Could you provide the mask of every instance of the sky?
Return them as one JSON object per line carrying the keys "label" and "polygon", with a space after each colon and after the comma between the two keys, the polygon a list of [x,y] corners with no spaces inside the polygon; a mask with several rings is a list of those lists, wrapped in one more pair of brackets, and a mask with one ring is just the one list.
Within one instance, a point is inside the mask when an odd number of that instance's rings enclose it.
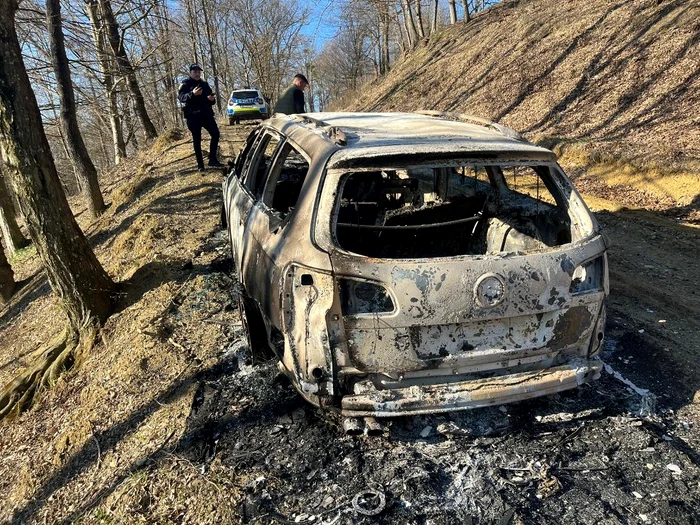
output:
{"label": "sky", "polygon": [[337,33],[337,26],[336,24],[338,7],[336,2],[332,0],[300,0],[301,3],[307,6],[311,10],[310,23],[302,29],[302,34],[311,39],[316,50],[320,51],[326,41],[331,39]]}

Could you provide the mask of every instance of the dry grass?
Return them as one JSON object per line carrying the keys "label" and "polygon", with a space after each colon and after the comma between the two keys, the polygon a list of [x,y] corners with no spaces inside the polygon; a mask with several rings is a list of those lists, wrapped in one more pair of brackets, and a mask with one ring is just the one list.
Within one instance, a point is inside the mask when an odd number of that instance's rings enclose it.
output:
{"label": "dry grass", "polygon": [[[231,280],[208,267],[220,254],[208,247],[206,240],[218,232],[221,172],[211,171],[203,176],[192,169],[191,143],[172,134],[102,177],[102,185],[112,204],[104,215],[90,225],[79,215],[99,259],[120,287],[117,312],[107,321],[97,344],[80,367],[64,375],[52,389],[42,392],[36,406],[10,423],[0,423],[0,490],[5,504],[0,508],[0,521],[54,522],[66,519],[88,522],[220,522],[236,504],[230,475],[214,469],[205,476],[171,453],[184,434],[197,384],[192,378],[216,365],[228,342],[221,325],[205,323],[206,319],[223,313]],[[0,315],[0,381],[4,384],[28,364],[37,348],[58,334],[64,323],[64,314],[39,273]],[[37,256],[30,248],[13,261],[18,268],[38,268]],[[226,315],[235,323],[236,308],[228,308]],[[225,148],[234,139],[223,136]],[[193,496],[201,503],[192,505]]]}

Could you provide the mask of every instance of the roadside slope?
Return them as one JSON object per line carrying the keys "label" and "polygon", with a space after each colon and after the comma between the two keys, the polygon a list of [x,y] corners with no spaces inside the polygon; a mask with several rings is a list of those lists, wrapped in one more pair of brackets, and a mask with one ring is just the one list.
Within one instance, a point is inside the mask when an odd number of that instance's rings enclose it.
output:
{"label": "roadside slope", "polygon": [[377,111],[408,111],[428,109],[469,113],[499,121],[525,134],[531,140],[557,149],[566,168],[580,169],[602,164],[612,168],[594,174],[614,186],[631,181],[646,195],[630,196],[630,204],[653,208],[658,199],[668,199],[667,207],[697,205],[700,181],[700,58],[700,3],[696,0],[634,0],[622,1],[596,0],[559,2],[552,0],[520,0],[501,4],[478,15],[471,23],[454,25],[432,36],[424,45],[398,63],[389,75],[362,87],[347,109]]}

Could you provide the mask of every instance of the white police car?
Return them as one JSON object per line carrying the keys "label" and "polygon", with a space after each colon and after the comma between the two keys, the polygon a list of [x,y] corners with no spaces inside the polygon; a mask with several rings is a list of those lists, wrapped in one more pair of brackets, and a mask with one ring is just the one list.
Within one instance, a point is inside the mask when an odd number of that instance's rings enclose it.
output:
{"label": "white police car", "polygon": [[229,125],[238,124],[240,120],[253,119],[259,119],[264,120],[268,118],[270,113],[269,106],[260,90],[253,88],[246,88],[244,89],[234,90],[231,94],[228,101],[227,112]]}

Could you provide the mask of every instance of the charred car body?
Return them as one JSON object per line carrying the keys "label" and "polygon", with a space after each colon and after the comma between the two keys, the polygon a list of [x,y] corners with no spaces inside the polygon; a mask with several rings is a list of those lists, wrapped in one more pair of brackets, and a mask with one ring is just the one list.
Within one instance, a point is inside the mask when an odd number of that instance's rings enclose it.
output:
{"label": "charred car body", "polygon": [[334,407],[349,417],[380,417],[452,411],[517,401],[569,389],[600,376],[601,364],[596,358],[602,342],[608,289],[606,242],[590,212],[548,150],[528,143],[508,128],[471,116],[431,112],[404,114],[319,113],[314,115],[274,116],[250,135],[224,185],[224,206],[238,278],[242,286],[241,313],[252,350],[273,353],[302,396],[319,407]]}

